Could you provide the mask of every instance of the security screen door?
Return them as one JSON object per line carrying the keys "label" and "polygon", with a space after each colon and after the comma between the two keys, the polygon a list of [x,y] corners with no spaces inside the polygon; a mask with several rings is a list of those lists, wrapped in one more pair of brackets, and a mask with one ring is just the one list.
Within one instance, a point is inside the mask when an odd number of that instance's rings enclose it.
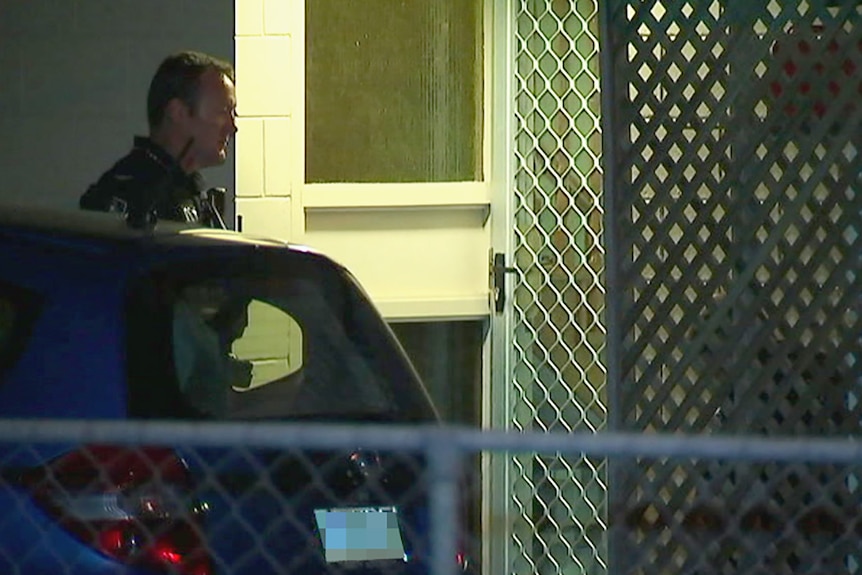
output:
{"label": "security screen door", "polygon": [[[505,414],[497,419],[514,430],[598,432],[607,427],[604,309],[605,305],[600,110],[599,43],[599,14],[596,0],[513,0],[509,4],[507,31],[511,36],[511,120],[512,188],[510,229],[511,265],[517,270],[504,330],[495,341],[506,342],[509,370],[493,382],[505,388]],[[507,481],[509,544],[502,569],[511,574],[603,573],[606,569],[606,463],[600,459],[561,457],[548,453],[510,458]]]}

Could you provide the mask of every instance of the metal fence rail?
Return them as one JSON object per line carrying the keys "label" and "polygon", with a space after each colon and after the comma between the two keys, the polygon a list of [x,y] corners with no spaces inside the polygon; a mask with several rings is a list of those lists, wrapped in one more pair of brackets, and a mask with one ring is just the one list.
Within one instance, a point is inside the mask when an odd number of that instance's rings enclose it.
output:
{"label": "metal fence rail", "polygon": [[[518,433],[455,428],[289,424],[223,424],[158,422],[0,421],[0,462],[5,480],[0,498],[8,498],[14,469],[20,470],[24,460],[39,460],[44,454],[87,446],[125,446],[141,450],[164,446],[178,449],[190,462],[208,461],[198,482],[232,500],[227,508],[232,515],[245,515],[257,489],[277,496],[278,513],[287,523],[298,524],[299,518],[291,516],[308,492],[287,493],[272,489],[279,481],[275,466],[255,468],[254,482],[230,486],[225,469],[236,465],[236,457],[248,463],[258,451],[299,455],[304,460],[294,465],[302,468],[321,452],[352,453],[359,449],[369,452],[417,456],[422,463],[418,482],[427,486],[429,547],[428,562],[421,571],[410,571],[400,563],[377,572],[447,574],[461,572],[454,559],[464,544],[460,538],[464,495],[461,489],[464,469],[477,474],[481,468],[469,465],[473,457],[574,456],[635,462],[662,461],[666,466],[698,464],[718,473],[769,466],[771,477],[785,477],[781,490],[787,500],[794,500],[794,489],[811,495],[809,486],[793,480],[806,475],[800,469],[817,469],[822,479],[843,484],[848,491],[857,491],[862,463],[862,442],[835,438],[707,436],[619,433]],[[685,538],[702,551],[698,556],[676,557],[673,573],[731,572],[736,573],[816,573],[839,565],[845,573],[859,569],[848,546],[858,540],[862,523],[855,516],[855,510],[832,498],[835,488],[813,494],[803,507],[774,508],[774,500],[757,502],[756,493],[743,508],[720,493],[712,493],[711,508],[692,509],[685,501],[685,493],[664,493],[669,501],[680,501],[679,508],[657,514],[655,509],[610,509],[606,518],[610,530],[628,530],[646,543],[644,550],[667,538]],[[6,508],[5,519],[0,520],[0,563],[10,573],[31,573],[32,553],[10,554],[9,521],[19,531],[46,524],[26,512],[30,508],[20,502]],[[238,563],[218,562],[214,573],[245,573],[257,555],[268,556],[273,525],[256,525],[250,515],[244,516],[249,548]],[[806,536],[820,557],[814,564],[800,565],[784,552],[783,541]],[[505,545],[505,532],[495,533],[499,520],[472,531],[472,547]],[[636,573],[651,569],[647,554],[626,556],[621,573]],[[80,573],[79,556],[56,553],[61,572]],[[53,499],[67,506],[75,494],[94,492],[79,480],[70,493]],[[273,555],[267,561],[273,573],[312,572],[277,563]],[[329,463],[311,476],[311,482],[325,482],[332,467]],[[316,533],[308,532],[304,553],[319,547]],[[342,563],[331,563],[319,573],[363,572],[342,570]],[[44,539],[31,545],[51,545],[57,535],[45,527]],[[66,469],[55,466],[45,482],[59,481]],[[404,495],[404,506],[419,495],[408,489]],[[219,535],[220,525],[209,525],[207,534]],[[215,449],[220,450],[218,460],[204,458]],[[167,474],[166,467],[153,462],[158,474]],[[98,484],[105,478],[93,476],[88,480]]]}

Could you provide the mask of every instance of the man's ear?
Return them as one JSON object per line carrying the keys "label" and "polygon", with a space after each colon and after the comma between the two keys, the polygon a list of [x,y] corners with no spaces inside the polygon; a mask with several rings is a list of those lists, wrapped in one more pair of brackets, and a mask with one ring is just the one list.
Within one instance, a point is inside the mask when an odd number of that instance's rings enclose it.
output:
{"label": "man's ear", "polygon": [[181,124],[185,122],[191,114],[191,111],[189,107],[184,101],[179,98],[172,98],[167,104],[165,112],[166,119],[175,124]]}

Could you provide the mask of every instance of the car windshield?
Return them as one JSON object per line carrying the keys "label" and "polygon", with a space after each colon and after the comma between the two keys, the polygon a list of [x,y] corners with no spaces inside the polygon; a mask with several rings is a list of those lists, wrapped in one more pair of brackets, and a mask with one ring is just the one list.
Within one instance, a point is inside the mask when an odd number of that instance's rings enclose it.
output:
{"label": "car windshield", "polygon": [[[198,416],[227,420],[242,419],[431,420],[435,416],[424,390],[397,341],[364,294],[344,271],[318,256],[274,249],[273,253],[240,260],[200,262],[175,269],[160,270],[134,298],[139,301],[144,293],[152,303],[133,301],[130,341],[148,337],[159,339],[160,358],[165,360],[161,379],[169,381],[179,400]],[[146,360],[130,347],[130,412],[146,416],[170,415],[174,406],[157,407],[140,374]],[[141,318],[141,309],[153,308],[153,312]],[[151,373],[145,380],[152,382],[158,375]]]}

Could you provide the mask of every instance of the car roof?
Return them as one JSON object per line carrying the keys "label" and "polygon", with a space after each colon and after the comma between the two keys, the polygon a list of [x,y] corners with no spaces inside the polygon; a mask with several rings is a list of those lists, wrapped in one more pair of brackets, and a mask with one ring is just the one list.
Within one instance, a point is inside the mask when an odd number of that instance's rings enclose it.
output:
{"label": "car roof", "polygon": [[120,214],[28,205],[17,205],[1,204],[0,209],[0,234],[26,236],[31,242],[40,238],[55,245],[59,241],[72,250],[77,246],[88,248],[98,245],[112,244],[118,246],[126,244],[135,245],[236,245],[247,244],[272,247],[288,247],[287,242],[271,238],[257,237],[232,231],[199,227],[194,225],[162,220],[157,222],[152,229],[136,229],[128,225]]}

